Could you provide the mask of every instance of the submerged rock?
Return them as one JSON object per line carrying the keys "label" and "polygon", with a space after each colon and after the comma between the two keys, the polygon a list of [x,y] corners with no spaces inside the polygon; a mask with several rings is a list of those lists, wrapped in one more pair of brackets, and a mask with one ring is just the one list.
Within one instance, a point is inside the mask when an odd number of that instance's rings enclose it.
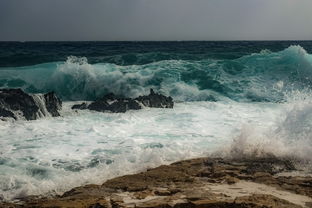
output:
{"label": "submerged rock", "polygon": [[125,98],[119,97],[115,95],[112,93],[108,94],[101,98],[93,102],[89,105],[86,104],[88,103],[77,104],[72,106],[72,109],[77,109],[82,110],[87,109],[101,112],[105,112],[107,111],[115,113],[123,113],[129,110],[137,110],[142,109],[143,106],[147,107],[158,108],[173,108],[174,102],[173,104],[173,100],[169,95],[169,97],[156,93],[155,93],[152,88],[149,95],[139,97],[134,99],[130,98]]}
{"label": "submerged rock", "polygon": [[62,103],[60,99],[56,96],[54,92],[50,92],[46,94],[29,94],[20,89],[0,89],[0,117],[7,117],[12,118],[16,120],[20,118],[23,118],[27,120],[34,120],[46,116],[60,116],[59,111],[62,107]]}

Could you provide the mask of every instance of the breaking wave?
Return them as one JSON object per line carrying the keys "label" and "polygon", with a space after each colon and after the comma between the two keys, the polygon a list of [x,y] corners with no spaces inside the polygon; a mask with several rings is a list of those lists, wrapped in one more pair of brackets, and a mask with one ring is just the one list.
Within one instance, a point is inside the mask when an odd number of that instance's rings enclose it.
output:
{"label": "breaking wave", "polygon": [[20,67],[0,68],[0,87],[17,87],[22,88],[28,92],[45,92],[53,90],[65,100],[92,100],[107,93],[112,92],[119,95],[133,97],[148,93],[150,87],[171,96],[177,101],[212,101],[230,99],[238,101],[277,102],[285,100],[285,92],[297,89],[310,88],[312,80],[312,55],[307,53],[301,46],[292,46],[280,52],[272,52],[266,50],[236,59],[230,60],[223,60],[210,59],[193,61],[179,60],[164,60],[143,65],[136,65],[122,66],[107,63],[89,64],[86,58],[71,56],[64,62],[54,62],[31,66]]}
{"label": "breaking wave", "polygon": [[240,158],[256,158],[271,157],[286,158],[294,163],[299,170],[303,170],[307,173],[312,173],[312,104],[311,91],[307,92],[300,92],[296,91],[288,95],[287,102],[283,104],[279,104],[280,113],[273,116],[273,114],[271,119],[267,120],[268,126],[261,124],[254,123],[250,124],[244,122],[238,134],[234,137],[232,142],[214,153],[215,155],[223,157]]}

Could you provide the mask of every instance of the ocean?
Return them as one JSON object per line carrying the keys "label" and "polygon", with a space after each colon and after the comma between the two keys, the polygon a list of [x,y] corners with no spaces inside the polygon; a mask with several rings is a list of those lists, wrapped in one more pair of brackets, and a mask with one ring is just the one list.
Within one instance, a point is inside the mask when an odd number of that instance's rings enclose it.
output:
{"label": "ocean", "polygon": [[[205,156],[232,157],[264,157],[270,155],[291,158],[307,174],[311,174],[312,142],[312,41],[262,41],[186,42],[0,42],[0,88],[20,88],[30,93],[44,93],[53,90],[63,101],[62,117],[48,117],[32,121],[0,121],[0,200],[9,200],[35,194],[49,195],[60,194],[74,187],[91,183],[100,184],[110,178],[140,171],[163,164],[168,164],[179,160]],[[163,109],[147,108],[137,111],[129,111],[125,113],[105,113],[71,110],[71,106],[82,101],[91,101],[108,93],[114,93],[121,96],[132,97],[147,94],[151,88],[160,93],[173,97],[175,104],[174,109]]]}

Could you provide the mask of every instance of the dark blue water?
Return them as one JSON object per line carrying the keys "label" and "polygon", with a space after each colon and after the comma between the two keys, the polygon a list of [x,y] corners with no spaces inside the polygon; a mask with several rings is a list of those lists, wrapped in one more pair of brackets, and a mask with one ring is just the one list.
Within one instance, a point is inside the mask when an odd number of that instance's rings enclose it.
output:
{"label": "dark blue water", "polygon": [[227,99],[250,102],[283,102],[285,92],[290,90],[305,89],[310,88],[311,83],[312,57],[312,41],[238,41],[236,42],[0,42],[0,87],[9,87],[22,88],[29,92],[44,92],[52,90],[59,94],[64,100],[92,100],[106,93],[111,92],[125,96],[136,96],[140,94],[148,93],[149,88],[153,88],[165,94],[173,96],[176,101],[197,101],[206,100],[215,101]]}
{"label": "dark blue water", "polygon": [[218,59],[236,59],[243,56],[259,52],[265,49],[275,52],[280,51],[292,45],[301,45],[308,53],[312,53],[312,41],[236,41],[206,42],[195,41],[193,42],[181,42],[0,42],[0,67],[9,66],[21,66],[32,65],[49,62],[62,61],[66,61],[68,56],[82,56],[88,58],[89,63],[112,63],[120,65],[146,64],[157,61],[166,60],[189,60]]}

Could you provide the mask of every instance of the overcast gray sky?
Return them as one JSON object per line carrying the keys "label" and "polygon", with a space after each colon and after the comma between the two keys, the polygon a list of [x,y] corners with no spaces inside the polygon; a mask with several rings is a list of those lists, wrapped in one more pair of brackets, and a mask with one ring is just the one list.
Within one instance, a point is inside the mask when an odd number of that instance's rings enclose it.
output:
{"label": "overcast gray sky", "polygon": [[19,40],[23,41],[34,40],[162,40],[259,40],[312,39],[312,0],[0,0],[0,40]]}

